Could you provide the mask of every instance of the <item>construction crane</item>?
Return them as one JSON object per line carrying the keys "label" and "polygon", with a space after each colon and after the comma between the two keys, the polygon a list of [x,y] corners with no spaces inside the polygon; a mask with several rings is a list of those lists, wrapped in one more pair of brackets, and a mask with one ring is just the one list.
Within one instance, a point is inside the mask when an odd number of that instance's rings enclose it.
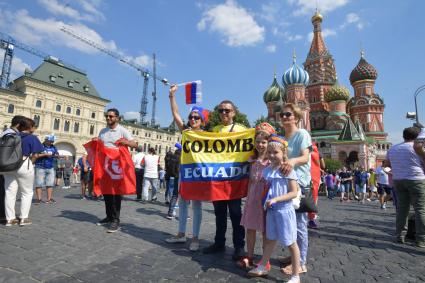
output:
{"label": "construction crane", "polygon": [[15,47],[25,51],[42,58],[46,59],[50,56],[45,53],[35,49],[32,47],[16,40],[12,37],[4,33],[0,32],[0,48],[4,49],[5,51],[3,63],[2,70],[0,78],[0,87],[5,88],[8,86],[9,82],[12,64],[14,53],[14,49]]}
{"label": "construction crane", "polygon": [[152,93],[152,112],[151,123],[152,127],[155,127],[156,125],[155,117],[156,103],[157,96],[156,95],[156,56],[154,52],[153,55],[153,79],[154,89]]}
{"label": "construction crane", "polygon": [[[144,79],[143,93],[141,101],[140,114],[140,124],[146,124],[147,107],[148,101],[147,97],[148,85],[149,79],[151,75],[150,71],[146,68],[129,60],[121,55],[117,53],[107,49],[103,47],[97,43],[89,39],[83,37],[77,34],[70,29],[63,26],[60,30],[76,39],[85,43],[114,58],[125,64],[126,64],[140,72],[141,75]],[[154,62],[154,70],[153,74],[154,86],[154,92],[152,93],[153,99],[153,103],[151,125],[155,127],[155,118],[156,96],[156,80],[168,85],[168,80],[156,75],[156,67]],[[155,62],[155,56],[154,59]]]}

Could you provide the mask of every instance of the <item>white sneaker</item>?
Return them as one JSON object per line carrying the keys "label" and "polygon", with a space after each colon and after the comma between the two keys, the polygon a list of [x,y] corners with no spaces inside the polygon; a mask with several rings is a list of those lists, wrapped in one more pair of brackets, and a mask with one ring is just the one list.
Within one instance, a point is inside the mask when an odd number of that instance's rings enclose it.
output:
{"label": "white sneaker", "polygon": [[297,276],[291,276],[290,280],[286,282],[289,283],[300,283],[300,279],[299,275]]}
{"label": "white sneaker", "polygon": [[199,249],[199,241],[194,241],[192,240],[190,245],[189,248],[190,251],[198,251]]}
{"label": "white sneaker", "polygon": [[185,236],[181,237],[173,236],[174,237],[167,238],[165,241],[168,243],[185,243],[186,241],[187,240]]}
{"label": "white sneaker", "polygon": [[267,271],[266,267],[260,264],[257,267],[249,271],[248,274],[249,277],[260,277],[268,275],[268,271]]}

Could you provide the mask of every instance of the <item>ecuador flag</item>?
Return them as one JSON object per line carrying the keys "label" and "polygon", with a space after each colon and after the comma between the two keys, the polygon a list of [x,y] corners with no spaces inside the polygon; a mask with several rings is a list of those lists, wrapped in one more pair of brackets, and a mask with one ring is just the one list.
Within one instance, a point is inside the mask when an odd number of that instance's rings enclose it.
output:
{"label": "ecuador flag", "polygon": [[245,197],[247,192],[249,177],[249,165],[248,161],[249,157],[253,155],[255,128],[240,132],[216,133],[193,131],[184,131],[182,139],[182,152],[180,170],[180,193],[183,198],[187,200],[198,200],[211,201],[237,199]]}

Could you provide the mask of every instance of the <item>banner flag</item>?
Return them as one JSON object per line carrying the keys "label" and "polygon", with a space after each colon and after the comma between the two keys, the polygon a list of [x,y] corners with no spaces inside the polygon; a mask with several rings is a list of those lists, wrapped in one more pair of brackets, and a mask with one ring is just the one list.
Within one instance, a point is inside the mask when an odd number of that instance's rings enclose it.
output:
{"label": "banner flag", "polygon": [[200,104],[202,101],[202,94],[201,87],[202,83],[200,80],[196,80],[198,81],[195,81],[188,83],[185,84],[185,92],[186,104]]}
{"label": "banner flag", "polygon": [[83,145],[88,153],[88,160],[91,166],[93,174],[93,190],[96,195],[102,195],[106,194],[115,195],[127,195],[136,194],[136,181],[135,170],[129,150],[126,146],[118,146],[118,148],[106,148],[101,140],[93,140]]}
{"label": "banner flag", "polygon": [[247,195],[249,176],[249,157],[253,155],[254,151],[254,143],[255,129],[250,129],[240,132],[216,133],[197,131],[184,131],[182,137],[182,152],[180,170],[180,193],[183,198],[189,200],[201,200],[206,201],[227,200],[243,198]]}

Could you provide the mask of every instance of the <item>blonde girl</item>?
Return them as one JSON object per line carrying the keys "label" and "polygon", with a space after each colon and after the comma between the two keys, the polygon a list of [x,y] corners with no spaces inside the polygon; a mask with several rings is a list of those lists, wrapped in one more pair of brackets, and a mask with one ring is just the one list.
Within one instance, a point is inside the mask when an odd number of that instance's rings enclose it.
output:
{"label": "blonde girl", "polygon": [[281,168],[283,163],[287,161],[287,150],[288,144],[283,137],[272,135],[269,140],[267,151],[267,156],[271,163],[270,166],[266,167],[263,172],[263,176],[270,186],[265,196],[264,207],[266,211],[266,238],[263,256],[256,268],[249,271],[248,275],[252,277],[264,276],[268,274],[266,266],[275,248],[278,240],[284,246],[288,247],[291,255],[293,266],[291,279],[287,282],[294,283],[300,282],[299,274],[300,262],[300,254],[297,242],[297,225],[294,207],[291,200],[297,196],[298,189],[297,184],[297,175],[292,169],[287,176],[283,175]]}

